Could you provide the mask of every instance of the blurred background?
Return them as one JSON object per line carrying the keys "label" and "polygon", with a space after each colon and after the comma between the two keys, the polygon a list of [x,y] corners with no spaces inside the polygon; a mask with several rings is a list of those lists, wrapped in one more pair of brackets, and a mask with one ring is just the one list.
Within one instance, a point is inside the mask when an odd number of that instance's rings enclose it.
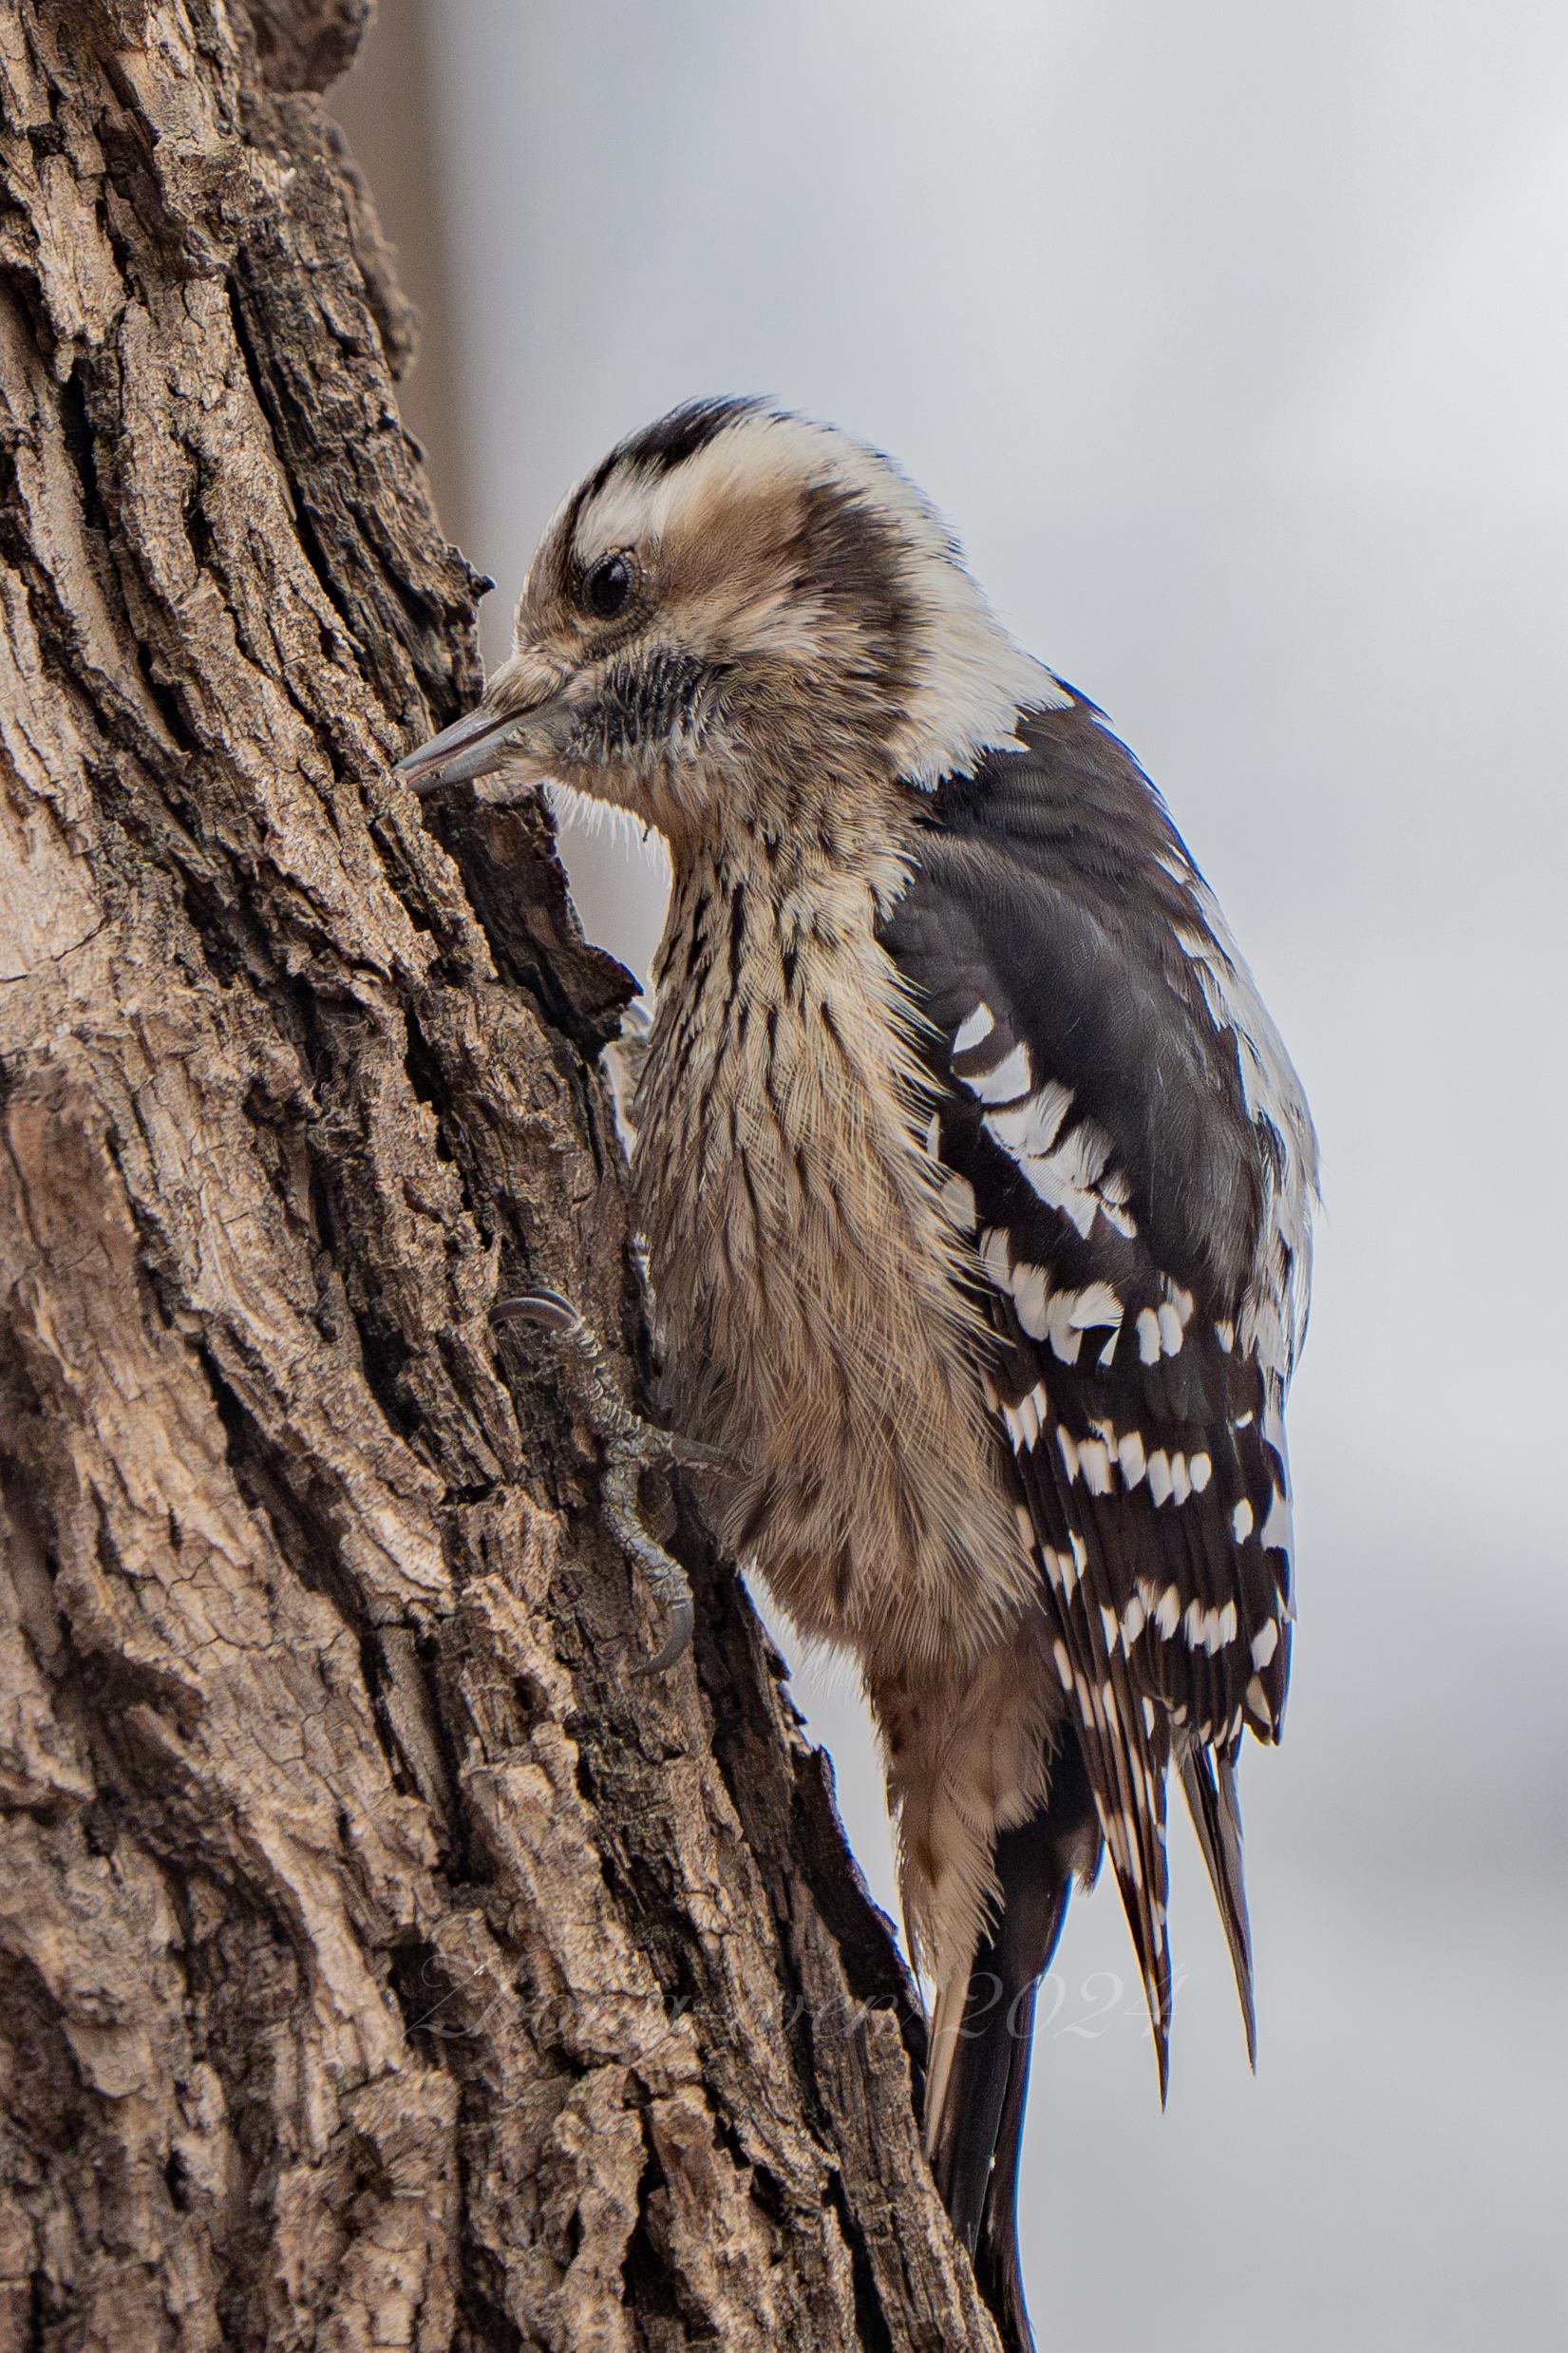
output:
{"label": "blurred background", "polygon": [[[1307,1081],[1324,1139],[1326,1202],[1313,1336],[1293,1405],[1302,1612],[1286,1747],[1249,1753],[1244,1782],[1262,2021],[1259,2078],[1249,2078],[1223,1946],[1190,1839],[1176,1850],[1177,2031],[1170,2112],[1162,2118],[1124,1932],[1109,1883],[1075,1907],[1044,2004],[1022,2197],[1032,2305],[1043,2346],[1393,2353],[1565,2344],[1568,1654],[1568,1219],[1564,1213],[1568,903],[1568,16],[1558,0],[1323,0],[1310,9],[1223,0],[799,0],[779,9],[700,0],[384,0],[361,66],[333,95],[426,322],[406,413],[428,450],[446,529],[499,583],[484,626],[495,661],[532,543],[560,493],[620,435],[692,393],[759,389],[849,427],[893,452],[944,509],[1015,636],[1099,701],[1151,769],[1230,914]],[[879,1776],[854,1690],[808,1660],[795,1679],[873,1889],[895,1907]],[[632,851],[571,835],[565,847],[587,929],[646,974],[664,880]]]}

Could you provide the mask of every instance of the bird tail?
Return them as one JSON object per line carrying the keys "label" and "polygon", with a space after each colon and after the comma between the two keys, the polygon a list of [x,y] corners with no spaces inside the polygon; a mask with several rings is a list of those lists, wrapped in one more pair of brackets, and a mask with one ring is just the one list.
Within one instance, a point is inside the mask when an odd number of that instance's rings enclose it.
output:
{"label": "bird tail", "polygon": [[1006,2353],[1034,2353],[1020,2268],[1016,2204],[1020,2150],[1030,2069],[1036,1985],[1054,1954],[1093,1812],[1086,1777],[1074,1742],[1067,1741],[1055,1763],[1048,1801],[1030,1821],[998,1836],[992,1865],[998,1890],[992,1920],[967,1967],[953,1971],[938,1986],[933,2011],[925,2135],[935,2175],[955,2231],[972,2256],[978,2286],[996,2321]]}
{"label": "bird tail", "polygon": [[1184,1794],[1227,1936],[1245,2028],[1249,2063],[1256,2069],[1256,2042],[1250,1927],[1243,1878],[1242,1835],[1234,1761],[1223,1752],[1213,1757],[1209,1750],[1194,1743],[1180,1759]]}

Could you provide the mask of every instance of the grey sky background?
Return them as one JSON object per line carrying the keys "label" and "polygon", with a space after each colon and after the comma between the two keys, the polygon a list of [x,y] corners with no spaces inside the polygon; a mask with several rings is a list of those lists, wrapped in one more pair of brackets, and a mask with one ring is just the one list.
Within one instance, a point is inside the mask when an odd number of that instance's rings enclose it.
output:
{"label": "grey sky background", "polygon": [[[1324,1140],[1326,1202],[1313,1331],[1291,1417],[1300,1530],[1296,1682],[1284,1749],[1248,1754],[1243,1784],[1260,1984],[1260,2073],[1249,2078],[1222,1944],[1190,1841],[1176,1852],[1177,2013],[1171,2108],[1162,2118],[1124,1928],[1109,1887],[1074,1907],[1036,2063],[1022,2204],[1041,2343],[1219,2353],[1559,2346],[1568,2316],[1559,2242],[1568,2175],[1563,1678],[1568,1650],[1568,1248],[1564,1248],[1568,534],[1568,12],[1526,0],[1321,0],[1312,9],[1220,0],[796,0],[791,8],[628,0],[386,0],[367,67],[337,97],[430,315],[431,353],[409,405],[432,446],[448,527],[501,585],[485,625],[494,660],[533,541],[559,495],[618,435],[694,392],[764,389],[878,442],[936,498],[1015,635],[1102,704],[1151,770],[1225,905],[1305,1075]],[[804,1663],[795,1688],[836,1761],[843,1814],[876,1892],[894,1902],[879,1777],[856,1698],[841,1674]],[[644,973],[661,907],[658,871],[609,844],[568,841],[587,928]],[[398,162],[421,116],[432,128],[437,182],[409,194]]]}

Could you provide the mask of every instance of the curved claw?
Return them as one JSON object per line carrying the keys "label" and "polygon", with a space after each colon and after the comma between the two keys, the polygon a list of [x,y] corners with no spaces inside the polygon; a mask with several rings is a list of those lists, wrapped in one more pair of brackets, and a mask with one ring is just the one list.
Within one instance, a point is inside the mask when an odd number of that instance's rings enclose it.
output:
{"label": "curved claw", "polygon": [[631,1677],[640,1679],[665,1672],[679,1660],[690,1645],[693,1638],[695,1615],[693,1599],[689,1595],[674,1602],[671,1611],[669,1629],[664,1642],[656,1654],[628,1670]]}
{"label": "curved claw", "polygon": [[564,1333],[572,1330],[581,1321],[577,1312],[560,1294],[547,1288],[500,1300],[488,1311],[491,1323],[530,1322]]}
{"label": "curved claw", "polygon": [[610,1382],[601,1346],[572,1303],[555,1290],[541,1289],[500,1300],[489,1311],[493,1326],[520,1322],[544,1327],[565,1344],[574,1364],[580,1403],[586,1406],[605,1450],[603,1494],[607,1520],[624,1549],[643,1571],[656,1599],[669,1605],[670,1619],[665,1641],[654,1656],[629,1671],[638,1678],[664,1672],[679,1660],[690,1645],[694,1630],[695,1607],[686,1571],[653,1538],[640,1518],[638,1491],[639,1471],[648,1465],[676,1461],[716,1469],[722,1460],[710,1450],[679,1440],[641,1419],[623,1403]]}

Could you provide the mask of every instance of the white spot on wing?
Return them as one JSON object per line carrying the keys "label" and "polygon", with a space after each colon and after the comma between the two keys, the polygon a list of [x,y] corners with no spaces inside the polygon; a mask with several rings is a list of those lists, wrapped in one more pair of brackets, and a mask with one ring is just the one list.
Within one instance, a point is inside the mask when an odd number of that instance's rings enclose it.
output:
{"label": "white spot on wing", "polygon": [[1290,1551],[1293,1529],[1291,1507],[1286,1497],[1275,1489],[1258,1539],[1265,1549]]}
{"label": "white spot on wing", "polygon": [[1021,1104],[987,1114],[985,1125],[995,1142],[1027,1168],[1030,1160],[1049,1152],[1072,1102],[1072,1091],[1055,1080],[1047,1080]]}
{"label": "white spot on wing", "polygon": [[1131,1231],[1130,1221],[1102,1188],[1116,1177],[1108,1167],[1112,1148],[1109,1137],[1093,1120],[1081,1119],[1057,1142],[1072,1099],[1070,1091],[1056,1081],[1047,1081],[1024,1103],[987,1116],[986,1126],[994,1140],[1013,1156],[1034,1191],[1047,1205],[1067,1217],[1086,1240],[1097,1216],[1105,1215],[1124,1231]]}
{"label": "white spot on wing", "polygon": [[994,1105],[1010,1105],[1027,1094],[1030,1085],[1030,1066],[1027,1047],[1021,1042],[1014,1046],[992,1070],[963,1078],[963,1084],[982,1102]]}
{"label": "white spot on wing", "polygon": [[1123,1312],[1121,1300],[1110,1284],[1103,1281],[1095,1281],[1069,1297],[1071,1302],[1069,1320],[1076,1328],[1086,1329],[1120,1323]]}
{"label": "white spot on wing", "polygon": [[982,999],[958,1026],[953,1040],[954,1054],[961,1054],[981,1043],[991,1033],[995,1025],[995,1017],[988,1004]]}
{"label": "white spot on wing", "polygon": [[1087,1491],[1096,1495],[1105,1495],[1113,1491],[1109,1452],[1103,1438],[1096,1436],[1080,1440],[1078,1450],[1080,1471]]}
{"label": "white spot on wing", "polygon": [[1048,1275],[1046,1269],[1020,1261],[1009,1272],[1002,1285],[1011,1296],[1021,1328],[1032,1338],[1045,1338],[1048,1330],[1050,1302]]}
{"label": "white spot on wing", "polygon": [[1049,1302],[1047,1318],[1047,1331],[1050,1347],[1059,1359],[1069,1364],[1076,1364],[1082,1346],[1082,1332],[1071,1325],[1069,1319],[1071,1295],[1056,1294]]}
{"label": "white spot on wing", "polygon": [[1083,1562],[1075,1545],[1073,1550],[1066,1553],[1049,1547],[1043,1547],[1043,1553],[1048,1574],[1054,1587],[1066,1598],[1070,1598],[1079,1581]]}

